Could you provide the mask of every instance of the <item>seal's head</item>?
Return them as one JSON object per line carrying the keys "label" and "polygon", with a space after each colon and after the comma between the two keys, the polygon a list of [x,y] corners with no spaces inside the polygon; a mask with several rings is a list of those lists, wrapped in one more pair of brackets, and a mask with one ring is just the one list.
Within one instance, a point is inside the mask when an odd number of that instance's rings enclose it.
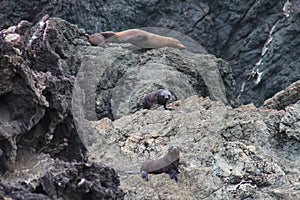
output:
{"label": "seal's head", "polygon": [[180,152],[181,150],[180,146],[176,145],[171,145],[173,146],[170,146],[168,150],[168,154],[172,157],[173,161],[177,160],[180,156]]}
{"label": "seal's head", "polygon": [[99,33],[95,33],[89,36],[89,42],[92,44],[90,45],[97,46],[101,46],[105,43],[105,39],[103,35]]}
{"label": "seal's head", "polygon": [[157,96],[156,97],[156,102],[157,104],[166,106],[166,105],[168,101],[171,97],[171,95],[170,91],[166,90],[161,90],[163,89],[159,90],[156,92]]}
{"label": "seal's head", "polygon": [[160,92],[160,94],[158,94],[168,100],[171,98],[171,94],[170,91],[166,90],[159,90]]}

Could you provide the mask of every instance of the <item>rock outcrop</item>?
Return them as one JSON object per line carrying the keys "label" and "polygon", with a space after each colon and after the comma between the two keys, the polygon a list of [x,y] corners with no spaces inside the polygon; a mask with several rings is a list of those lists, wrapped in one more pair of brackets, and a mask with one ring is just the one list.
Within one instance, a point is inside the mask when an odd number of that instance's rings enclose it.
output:
{"label": "rock outcrop", "polygon": [[33,193],[25,189],[22,186],[15,183],[9,184],[5,184],[0,182],[0,195],[1,199],[9,199],[28,200],[50,200],[52,199],[46,196],[47,195],[41,194]]}
{"label": "rock outcrop", "polygon": [[[60,20],[56,20],[49,21],[46,16],[40,23],[33,27],[23,28],[21,33],[18,28],[14,33],[5,30],[0,33],[6,40],[1,39],[1,62],[1,89],[0,94],[1,124],[0,128],[1,148],[4,153],[2,157],[3,164],[0,168],[2,172],[13,169],[14,162],[19,147],[32,145],[38,151],[47,152],[54,156],[57,156],[65,160],[72,160],[74,159],[83,160],[84,152],[84,148],[81,142],[76,135],[75,125],[72,121],[71,106],[72,85],[74,81],[78,65],[74,56],[74,47],[86,36],[80,36],[80,33],[76,27],[68,23],[64,23]],[[18,34],[21,39],[21,44],[16,45],[7,40],[7,37],[13,34]],[[72,38],[73,44],[66,45],[66,41]],[[59,35],[66,30],[72,35]],[[79,152],[77,147],[82,147]]]}
{"label": "rock outcrop", "polygon": [[[175,102],[169,105],[175,109],[171,111],[167,111],[162,108],[157,110],[148,110],[140,111],[113,121],[106,118],[90,124],[94,129],[95,134],[94,143],[88,147],[89,159],[95,161],[108,163],[120,172],[121,189],[127,192],[126,199],[240,199],[246,198],[257,199],[283,199],[291,197],[296,199],[300,197],[298,176],[300,172],[299,167],[300,154],[299,125],[298,120],[299,107],[296,103],[291,110],[287,112],[265,109],[259,109],[252,105],[244,106],[234,109],[219,102],[213,102],[206,98],[193,96],[184,100]],[[151,175],[149,182],[143,182],[139,169],[144,160],[159,158],[167,152],[168,147],[173,144],[181,145],[182,150],[179,168],[178,185],[166,175]]]}
{"label": "rock outcrop", "polygon": [[[87,198],[92,199],[106,198],[117,199],[122,199],[124,195],[123,191],[118,187],[119,183],[118,177],[113,169],[93,163],[89,164],[84,163],[86,149],[77,133],[71,109],[73,87],[80,62],[76,54],[79,45],[88,45],[87,37],[83,31],[61,19],[50,19],[45,15],[38,24],[32,25],[28,22],[22,21],[17,26],[1,31],[0,48],[0,79],[1,83],[0,92],[0,171],[2,192],[1,190],[1,198],[15,198],[19,195],[24,199],[47,199],[47,196],[52,198],[77,199]],[[54,161],[50,157],[72,162],[76,160],[80,163],[65,163],[61,161]],[[21,187],[17,183],[22,183]]]}
{"label": "rock outcrop", "polygon": [[[71,161],[74,159],[78,161],[84,161],[87,144],[85,135],[89,132],[81,130],[86,126],[79,126],[75,122],[73,117],[78,118],[82,108],[95,116],[95,106],[96,89],[98,84],[98,95],[96,100],[96,105],[103,105],[97,102],[99,98],[105,98],[105,102],[109,101],[112,94],[116,94],[114,100],[119,102],[121,106],[107,107],[118,118],[137,110],[127,110],[132,102],[142,96],[145,91],[158,87],[170,87],[175,97],[174,100],[183,99],[191,95],[198,95],[209,96],[213,99],[222,101],[227,104],[233,101],[232,93],[235,83],[231,75],[230,67],[226,62],[211,55],[195,53],[187,51],[182,52],[177,49],[166,48],[155,50],[146,50],[132,49],[125,45],[117,45],[110,47],[91,47],[88,42],[88,38],[84,31],[65,21],[57,18],[50,18],[46,15],[35,26],[25,21],[20,22],[17,26],[1,31],[1,82],[1,125],[0,130],[1,144],[1,153],[0,157],[2,164],[0,169],[2,173],[21,173],[20,163],[25,158],[30,158],[32,151],[36,152],[38,158],[42,161],[41,154],[48,154],[55,158]],[[36,173],[35,179],[24,181],[30,185],[35,181],[39,182],[43,179]],[[86,101],[89,107],[80,107],[72,101]],[[74,84],[81,87],[84,91],[83,96],[76,96],[78,87],[73,88]],[[109,96],[101,93],[110,91],[106,89],[115,89]],[[134,73],[136,66],[140,66],[140,74]],[[45,192],[52,197],[58,197],[51,191]],[[124,86],[132,77],[135,81],[124,87]],[[82,115],[90,120],[97,120],[89,115]],[[35,190],[40,184],[33,184],[31,190]],[[179,78],[183,78],[181,85],[176,85]],[[24,173],[18,180],[26,179]],[[95,140],[93,133],[89,139]],[[131,85],[138,86],[136,91]],[[7,175],[7,181],[13,178]],[[155,75],[160,75],[159,80]],[[129,95],[130,90],[133,95]],[[125,99],[126,95],[130,98]],[[145,79],[148,75],[149,79]]]}
{"label": "rock outcrop", "polygon": [[0,187],[1,188],[0,195],[0,199],[73,199],[123,199],[124,193],[118,186],[120,185],[119,178],[116,172],[111,168],[101,164],[91,163],[66,162],[59,160],[53,160],[49,155],[33,152],[35,150],[19,152],[17,161],[15,164],[14,173],[7,173],[1,178]]}
{"label": "rock outcrop", "polygon": [[266,100],[263,105],[263,107],[269,108],[271,109],[275,109],[279,110],[284,109],[288,106],[293,104],[300,100],[300,81],[296,81],[296,82],[292,84],[287,88],[286,89],[281,91],[276,94],[271,98]]}

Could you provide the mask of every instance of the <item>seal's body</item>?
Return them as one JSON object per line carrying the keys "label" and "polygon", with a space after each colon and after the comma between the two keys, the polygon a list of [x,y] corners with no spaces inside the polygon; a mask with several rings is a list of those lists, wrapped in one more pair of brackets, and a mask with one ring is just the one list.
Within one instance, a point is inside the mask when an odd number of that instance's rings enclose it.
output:
{"label": "seal's body", "polygon": [[185,46],[176,39],[171,37],[162,36],[148,32],[138,29],[130,29],[120,32],[102,32],[100,33],[104,36],[106,44],[107,43],[130,43],[144,49],[148,49],[166,47],[172,47],[181,49],[185,49]]}
{"label": "seal's body", "polygon": [[171,97],[171,95],[170,91],[161,89],[156,91],[155,91],[144,96],[144,97],[139,103],[138,107],[142,107],[144,109],[151,109],[154,105],[158,104],[159,105],[163,105],[166,110],[171,110],[171,108],[167,108],[166,105],[168,101]]}
{"label": "seal's body", "polygon": [[178,179],[178,174],[180,173],[178,169],[179,163],[180,152],[181,150],[179,146],[175,145],[169,147],[167,155],[159,159],[155,160],[149,160],[143,163],[141,167],[140,171],[142,174],[142,178],[147,181],[148,181],[148,173],[153,174],[159,174],[164,173],[169,174],[171,179],[174,179],[177,183]]}

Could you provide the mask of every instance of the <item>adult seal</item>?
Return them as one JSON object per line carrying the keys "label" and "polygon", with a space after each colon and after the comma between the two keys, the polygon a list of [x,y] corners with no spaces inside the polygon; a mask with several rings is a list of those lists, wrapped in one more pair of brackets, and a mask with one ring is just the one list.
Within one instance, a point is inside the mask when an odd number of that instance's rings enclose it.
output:
{"label": "adult seal", "polygon": [[144,96],[144,98],[138,103],[137,107],[140,108],[146,109],[150,109],[155,105],[163,105],[165,110],[172,110],[172,108],[167,108],[167,106],[166,106],[168,101],[171,97],[171,95],[170,91],[162,89],[159,89],[159,90],[152,92]]}
{"label": "adult seal", "polygon": [[178,182],[178,174],[180,173],[178,169],[181,149],[178,145],[173,145],[169,147],[168,152],[165,156],[156,160],[148,160],[141,165],[140,171],[144,180],[147,181],[149,180],[148,175],[149,174],[159,174],[164,173],[169,174],[170,178],[176,180],[174,181]]}
{"label": "adult seal", "polygon": [[104,36],[106,44],[107,43],[130,43],[144,49],[152,49],[166,47],[172,47],[180,49],[184,49],[186,48],[181,42],[176,39],[172,37],[168,37],[148,32],[138,29],[129,29],[124,31],[118,32],[114,32],[110,31],[106,32],[102,32],[100,33]]}

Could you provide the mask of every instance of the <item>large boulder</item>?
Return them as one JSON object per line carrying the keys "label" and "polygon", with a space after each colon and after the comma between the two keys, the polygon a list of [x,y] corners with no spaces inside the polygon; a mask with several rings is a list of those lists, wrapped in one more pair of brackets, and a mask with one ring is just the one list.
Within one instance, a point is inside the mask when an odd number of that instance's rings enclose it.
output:
{"label": "large boulder", "polygon": [[[108,116],[112,119],[116,119],[133,112],[137,111],[137,104],[146,94],[162,88],[167,89],[171,92],[173,101],[186,98],[193,95],[197,95],[205,97],[208,96],[213,100],[222,102],[231,106],[234,102],[234,98],[232,92],[234,90],[235,82],[231,75],[231,68],[226,62],[212,55],[192,53],[188,51],[181,51],[177,49],[168,48],[156,49],[145,51],[141,50],[133,51],[125,49],[113,48],[107,48],[103,49],[95,49],[95,51],[102,51],[100,55],[111,54],[112,63],[109,67],[106,65],[101,66],[101,62],[97,62],[95,67],[91,63],[88,70],[85,66],[80,71],[83,75],[87,69],[88,72],[84,79],[93,79],[90,75],[91,71],[95,71],[95,76],[97,73],[97,81],[95,85],[98,85],[95,98],[97,118],[100,119]],[[99,59],[91,57],[87,62],[93,62],[92,59]],[[122,51],[122,55],[118,57],[120,50]],[[84,61],[81,65],[86,66]]]}

